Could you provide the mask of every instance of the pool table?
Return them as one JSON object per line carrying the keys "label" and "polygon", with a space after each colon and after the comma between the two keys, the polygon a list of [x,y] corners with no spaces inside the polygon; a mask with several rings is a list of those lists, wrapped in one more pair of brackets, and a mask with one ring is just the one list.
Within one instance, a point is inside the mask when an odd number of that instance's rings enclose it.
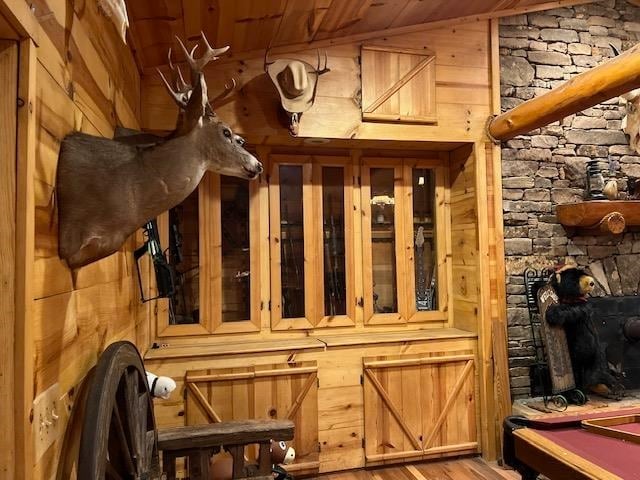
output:
{"label": "pool table", "polygon": [[[621,410],[600,412],[569,416],[529,419],[522,417],[507,417],[503,423],[504,448],[503,455],[505,463],[519,472],[523,480],[535,480],[539,473],[553,480],[581,480],[585,479],[618,480],[640,480],[640,444],[605,436],[585,430],[581,424],[582,420],[623,415],[640,414],[640,407]],[[625,428],[640,434],[640,424],[633,424]]]}

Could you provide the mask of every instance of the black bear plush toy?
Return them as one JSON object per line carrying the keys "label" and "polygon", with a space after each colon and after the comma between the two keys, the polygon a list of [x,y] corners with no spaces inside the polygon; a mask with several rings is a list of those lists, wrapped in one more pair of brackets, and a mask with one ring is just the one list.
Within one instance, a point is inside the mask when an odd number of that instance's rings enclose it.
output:
{"label": "black bear plush toy", "polygon": [[565,266],[556,270],[551,279],[551,284],[559,297],[559,303],[551,306],[547,310],[546,319],[549,324],[564,327],[577,388],[586,393],[591,392],[608,397],[619,398],[623,391],[622,385],[610,371],[603,346],[600,341],[593,319],[593,312],[587,300],[587,296],[593,289],[595,285],[594,279],[582,270],[573,266]]}

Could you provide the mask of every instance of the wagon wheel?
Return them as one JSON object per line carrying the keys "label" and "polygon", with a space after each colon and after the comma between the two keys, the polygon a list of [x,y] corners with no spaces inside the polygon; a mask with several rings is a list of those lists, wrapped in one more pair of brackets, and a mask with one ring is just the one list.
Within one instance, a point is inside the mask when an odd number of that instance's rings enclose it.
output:
{"label": "wagon wheel", "polygon": [[85,480],[153,480],[160,478],[157,444],[157,434],[153,412],[153,404],[148,388],[145,371],[139,353],[133,344],[122,341],[110,345],[102,354],[96,367],[92,383],[89,387],[85,409],[79,454],[77,478]]}

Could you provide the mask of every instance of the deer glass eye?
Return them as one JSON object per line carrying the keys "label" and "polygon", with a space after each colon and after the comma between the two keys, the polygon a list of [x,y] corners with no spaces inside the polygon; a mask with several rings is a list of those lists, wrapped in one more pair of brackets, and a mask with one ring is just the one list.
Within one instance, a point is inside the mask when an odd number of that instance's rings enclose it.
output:
{"label": "deer glass eye", "polygon": [[232,133],[230,129],[225,128],[223,131],[223,134],[225,137],[230,139],[232,135]]}
{"label": "deer glass eye", "polygon": [[244,146],[246,142],[244,138],[240,137],[236,137],[236,141],[239,146]]}

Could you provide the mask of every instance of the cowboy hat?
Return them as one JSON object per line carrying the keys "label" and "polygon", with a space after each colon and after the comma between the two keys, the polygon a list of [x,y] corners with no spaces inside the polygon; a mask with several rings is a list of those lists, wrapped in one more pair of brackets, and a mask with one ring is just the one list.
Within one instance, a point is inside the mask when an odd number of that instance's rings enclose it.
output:
{"label": "cowboy hat", "polygon": [[300,113],[309,109],[313,104],[315,96],[318,79],[320,72],[308,63],[303,61],[290,59],[278,59],[271,63],[267,67],[267,71],[271,79],[278,90],[283,108],[290,113]]}

